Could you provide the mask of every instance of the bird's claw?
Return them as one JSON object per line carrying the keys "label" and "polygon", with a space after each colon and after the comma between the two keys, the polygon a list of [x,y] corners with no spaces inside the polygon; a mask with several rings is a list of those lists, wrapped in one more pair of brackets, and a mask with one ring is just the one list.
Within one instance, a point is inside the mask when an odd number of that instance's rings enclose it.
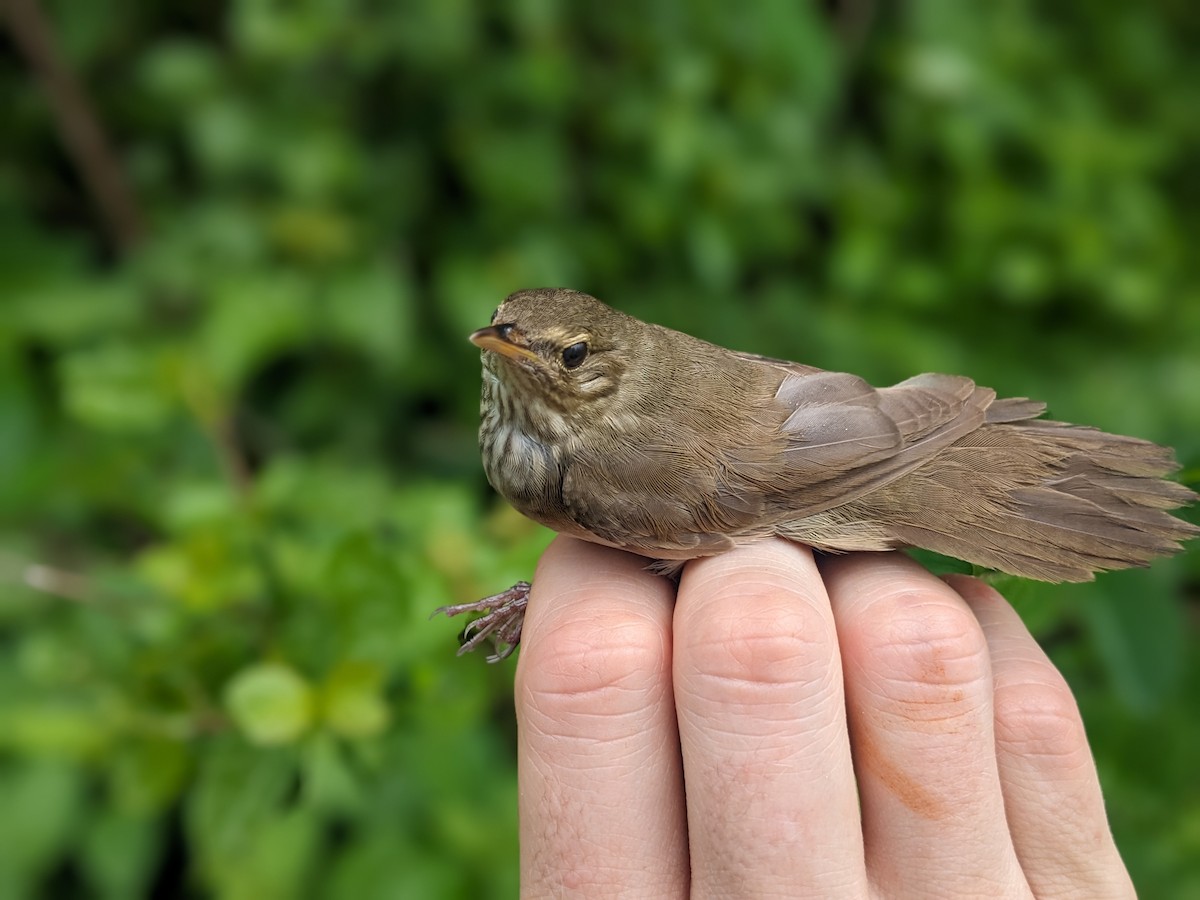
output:
{"label": "bird's claw", "polygon": [[468,623],[462,634],[462,643],[458,651],[459,656],[473,651],[486,639],[490,638],[497,651],[486,658],[490,664],[507,658],[519,645],[525,611],[531,586],[529,582],[521,581],[506,590],[475,602],[444,606],[435,610],[433,616],[441,613],[451,617],[470,612],[485,612],[486,614]]}

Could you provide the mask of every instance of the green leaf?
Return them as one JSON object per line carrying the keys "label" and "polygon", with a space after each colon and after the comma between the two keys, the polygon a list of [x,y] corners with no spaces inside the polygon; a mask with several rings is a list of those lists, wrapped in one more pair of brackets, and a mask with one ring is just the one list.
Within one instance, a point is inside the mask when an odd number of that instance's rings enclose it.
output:
{"label": "green leaf", "polygon": [[136,433],[151,431],[164,425],[177,407],[175,388],[167,361],[146,349],[120,343],[111,343],[93,349],[83,350],[63,356],[60,368],[65,404],[70,413],[84,423],[103,430]]}
{"label": "green leaf", "polygon": [[10,701],[0,706],[0,746],[33,756],[49,759],[89,759],[100,753],[112,739],[111,722],[106,720],[101,711],[86,703],[75,700],[68,701],[26,698],[17,702]]}
{"label": "green leaf", "polygon": [[153,819],[131,816],[107,809],[90,823],[80,849],[81,860],[87,880],[101,898],[117,900],[145,895],[162,850],[163,838]]}
{"label": "green leaf", "polygon": [[212,309],[200,339],[205,362],[220,386],[228,390],[237,389],[252,372],[273,354],[294,344],[313,333],[312,291],[300,273],[291,270],[237,274],[223,279],[216,290]]}
{"label": "green leaf", "polygon": [[158,100],[165,105],[176,107],[199,103],[213,95],[221,83],[222,68],[220,60],[212,47],[198,41],[175,39],[163,41],[152,47],[140,62],[140,75],[149,91],[153,92]]}
{"label": "green leaf", "polygon": [[414,329],[409,282],[395,267],[380,261],[337,274],[329,280],[325,302],[325,312],[334,335],[362,352],[386,371],[397,371],[411,364],[410,356],[414,349]]}
{"label": "green leaf", "polygon": [[386,828],[365,835],[337,860],[328,874],[323,895],[333,900],[405,900],[416,897],[464,897],[472,895],[467,889],[463,870],[437,864],[411,847],[411,837]]}
{"label": "green leaf", "polygon": [[362,777],[349,762],[343,743],[328,731],[314,733],[310,740],[306,741],[303,750],[303,778],[305,802],[314,809],[342,815],[361,815],[369,800],[364,792],[366,784]]}
{"label": "green leaf", "polygon": [[239,728],[251,743],[262,745],[293,743],[311,726],[314,714],[312,693],[307,682],[291,668],[279,663],[260,663],[242,670],[230,681],[225,691],[225,704]]}
{"label": "green leaf", "polygon": [[1144,712],[1156,710],[1175,689],[1183,672],[1187,630],[1182,608],[1169,589],[1168,564],[1162,563],[1149,571],[1115,572],[1101,576],[1095,601],[1080,607],[1119,695],[1130,708]]}
{"label": "green leaf", "polygon": [[114,807],[124,816],[143,817],[166,811],[175,803],[184,787],[191,768],[188,749],[182,742],[141,736],[127,739],[112,751],[106,772],[112,794]]}
{"label": "green leaf", "polygon": [[320,689],[321,721],[334,732],[348,738],[361,738],[377,735],[387,727],[390,717],[389,707],[383,694],[383,672],[380,666],[359,662],[345,662],[336,667],[325,680]]}
{"label": "green leaf", "polygon": [[299,895],[301,882],[312,863],[316,832],[313,817],[303,809],[288,809],[286,802],[297,776],[294,754],[284,750],[259,750],[233,740],[220,739],[207,746],[205,758],[186,810],[189,839],[197,851],[197,865],[206,882],[217,889],[219,896],[230,898],[289,898]]}
{"label": "green leaf", "polygon": [[0,872],[7,873],[9,878],[32,879],[41,874],[66,850],[72,838],[84,804],[84,786],[80,771],[64,764],[36,760],[27,762],[6,762],[0,769],[0,794],[4,799],[4,815],[0,816]]}

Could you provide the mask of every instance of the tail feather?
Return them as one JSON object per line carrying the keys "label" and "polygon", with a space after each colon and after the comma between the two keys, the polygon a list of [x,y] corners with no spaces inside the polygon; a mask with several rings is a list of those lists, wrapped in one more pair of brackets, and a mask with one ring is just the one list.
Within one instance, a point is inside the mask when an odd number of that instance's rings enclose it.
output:
{"label": "tail feather", "polygon": [[989,424],[998,424],[1033,419],[1043,414],[1046,408],[1045,403],[1024,398],[1005,398],[996,401],[988,408],[985,421]]}
{"label": "tail feather", "polygon": [[887,523],[897,544],[922,547],[1010,573],[1050,581],[1090,581],[1095,571],[1143,566],[1155,558],[1180,551],[1182,541],[1200,535],[1200,529],[1166,512],[1198,499],[1194,491],[1163,478],[1178,468],[1169,450],[1146,441],[1046,420],[1020,421],[1014,417],[1037,409],[1027,401],[1001,401],[997,419],[989,409],[988,424],[963,438],[927,464],[874,493],[862,510]]}

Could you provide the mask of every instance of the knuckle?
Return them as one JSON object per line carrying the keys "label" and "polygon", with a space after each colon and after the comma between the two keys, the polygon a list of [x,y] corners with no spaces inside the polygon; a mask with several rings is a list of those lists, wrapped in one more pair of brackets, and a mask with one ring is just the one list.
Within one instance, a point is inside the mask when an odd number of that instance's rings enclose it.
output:
{"label": "knuckle", "polygon": [[653,620],[615,613],[596,617],[570,617],[540,633],[535,641],[523,645],[515,679],[515,689],[518,705],[557,721],[573,716],[615,716],[644,710],[655,692],[661,691],[666,683],[669,660],[668,637]]}
{"label": "knuckle", "polygon": [[871,689],[888,701],[904,704],[906,714],[914,715],[923,709],[930,719],[952,714],[947,706],[975,703],[989,691],[991,674],[986,639],[971,610],[925,592],[896,594],[871,606],[858,621],[850,625],[844,643],[856,669],[864,673]]}
{"label": "knuckle", "polygon": [[836,669],[837,652],[836,637],[831,620],[802,598],[753,585],[740,585],[737,593],[724,596],[676,625],[676,671],[689,690],[727,701],[743,702],[780,691],[794,696],[796,686],[826,686]]}
{"label": "knuckle", "polygon": [[1022,757],[1056,760],[1068,765],[1090,764],[1090,753],[1082,719],[1068,685],[1056,671],[1051,670],[1046,676],[998,687],[995,696],[996,742],[1003,748]]}

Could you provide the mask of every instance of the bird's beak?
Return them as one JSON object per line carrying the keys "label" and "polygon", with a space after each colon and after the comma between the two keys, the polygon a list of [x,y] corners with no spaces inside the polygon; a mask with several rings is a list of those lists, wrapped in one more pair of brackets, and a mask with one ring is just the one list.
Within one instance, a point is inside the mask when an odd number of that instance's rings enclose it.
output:
{"label": "bird's beak", "polygon": [[524,360],[538,361],[538,356],[529,348],[516,343],[512,339],[512,326],[506,325],[497,326],[493,325],[474,331],[469,337],[470,341],[483,350],[493,351],[514,360]]}

